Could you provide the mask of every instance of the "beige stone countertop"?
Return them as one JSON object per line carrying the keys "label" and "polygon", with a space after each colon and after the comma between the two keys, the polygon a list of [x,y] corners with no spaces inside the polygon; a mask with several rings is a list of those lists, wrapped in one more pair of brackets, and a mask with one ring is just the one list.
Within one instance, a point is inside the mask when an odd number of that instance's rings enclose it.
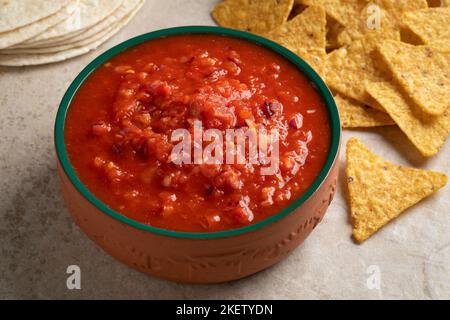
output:
{"label": "beige stone countertop", "polygon": [[[305,242],[286,259],[274,266],[253,276],[234,282],[217,285],[183,285],[150,277],[128,268],[107,255],[85,236],[74,223],[65,207],[60,193],[53,142],[53,126],[59,102],[72,80],[93,58],[109,48],[133,36],[163,28],[186,25],[214,25],[209,13],[217,1],[147,0],[146,4],[128,26],[97,50],[86,55],[63,62],[45,66],[21,68],[0,68],[0,298],[60,298],[64,299],[95,298],[132,298],[164,299],[169,298],[216,299],[343,299],[347,298],[376,299],[413,299],[450,298],[450,207],[449,186],[409,210],[362,245],[356,245],[352,240],[343,178],[341,179],[336,196],[323,221]],[[421,157],[411,144],[397,128],[387,128],[356,131],[344,131],[344,143],[352,136],[357,136],[376,153],[395,163],[441,171],[450,174],[450,143],[448,142],[437,156],[427,160]],[[68,265],[78,265],[81,269],[81,290],[67,290],[66,283]],[[379,287],[373,285],[373,276],[379,276]],[[340,173],[345,172],[343,162]]]}

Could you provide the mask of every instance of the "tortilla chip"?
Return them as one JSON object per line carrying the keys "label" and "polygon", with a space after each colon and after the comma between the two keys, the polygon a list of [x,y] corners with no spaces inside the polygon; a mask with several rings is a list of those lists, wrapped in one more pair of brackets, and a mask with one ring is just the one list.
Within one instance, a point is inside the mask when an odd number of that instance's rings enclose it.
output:
{"label": "tortilla chip", "polygon": [[450,91],[450,69],[449,59],[436,50],[428,46],[415,46],[398,41],[391,41],[389,40],[378,46],[378,50],[400,85],[423,111],[432,115],[437,115],[441,114],[447,110],[449,106],[449,102],[448,95]]}
{"label": "tortilla chip", "polygon": [[407,209],[446,185],[447,179],[446,174],[425,170],[405,167],[391,163],[374,154],[355,138],[348,140],[346,153],[347,163],[346,171],[349,191],[350,213],[353,226],[353,237],[358,243],[362,243],[385,225],[397,217]]}
{"label": "tortilla chip", "polygon": [[346,28],[341,32],[340,32],[337,38],[337,42],[339,46],[350,45],[354,41],[360,39],[368,34],[375,34],[377,37],[385,39],[398,39],[398,35],[400,30],[394,24],[390,23],[391,24],[385,24],[379,29],[370,30],[365,28],[364,26],[355,24],[355,25]]}
{"label": "tortilla chip", "polygon": [[326,59],[326,16],[324,8],[311,6],[306,9],[300,14],[291,20],[285,23],[276,29],[265,35],[268,38],[284,46],[306,60],[320,74],[324,74],[324,63]]}
{"label": "tortilla chip", "polygon": [[351,99],[342,96],[338,94],[334,97],[337,105],[341,121],[342,127],[345,128],[356,128],[373,127],[390,125],[394,125],[395,123],[389,115],[385,113],[359,103]]}
{"label": "tortilla chip", "polygon": [[294,4],[290,13],[287,20],[291,20],[296,17],[296,16],[304,11],[307,7],[307,6],[297,3],[296,2],[295,0],[294,0]]}
{"label": "tortilla chip", "polygon": [[423,156],[430,157],[438,153],[438,152],[445,142],[450,130],[450,109],[439,116],[429,116],[420,111],[408,98],[403,95],[395,85],[387,82],[380,82],[378,83],[371,83],[367,84],[367,92],[381,105],[420,152]]}
{"label": "tortilla chip", "polygon": [[430,7],[449,7],[450,5],[450,0],[427,0],[429,8]]}
{"label": "tortilla chip", "polygon": [[446,7],[444,8],[431,8],[409,12],[405,13],[402,17],[403,24],[416,35],[421,39],[423,43],[434,47],[438,49],[441,48],[441,51],[448,52],[450,48],[450,30],[449,26],[450,18],[450,7]]}
{"label": "tortilla chip", "polygon": [[444,39],[439,39],[429,44],[430,47],[437,51],[445,54],[449,54],[450,52],[450,40]]}
{"label": "tortilla chip", "polygon": [[299,50],[297,54],[299,56],[307,62],[323,79],[325,72],[326,54],[324,50],[318,49],[311,49],[309,50]]}
{"label": "tortilla chip", "polygon": [[295,0],[296,3],[304,5],[312,6],[314,5],[323,7],[328,15],[344,26],[350,25],[355,17],[359,16],[365,5],[364,1],[356,0]]}
{"label": "tortilla chip", "polygon": [[380,23],[378,27],[375,25],[368,27],[371,20],[370,16],[373,15],[371,9],[373,5],[372,3],[368,3],[365,9],[364,9],[353,19],[339,35],[337,39],[340,46],[349,45],[354,41],[360,39],[365,35],[369,33],[376,33],[379,38],[388,39],[395,39],[397,35],[398,30],[396,24],[393,19],[390,18],[385,10],[378,6],[380,15]]}
{"label": "tortilla chip", "polygon": [[394,0],[381,0],[385,7],[389,12],[397,21],[401,21],[401,18],[404,13],[410,11],[418,10],[428,8],[428,4],[426,0],[408,0],[404,1]]}
{"label": "tortilla chip", "polygon": [[[377,35],[377,37],[387,39],[397,39],[397,32],[399,32],[401,24],[401,17],[404,12],[426,8],[427,8],[427,4],[426,0],[403,1],[393,0],[381,0],[375,3],[373,2],[366,2],[366,4],[359,14],[352,19],[350,23],[346,25],[346,29],[338,36],[338,43],[341,45],[348,45],[353,41],[362,38],[364,35],[372,33]],[[378,25],[376,22],[377,14],[380,15]],[[364,1],[357,1],[355,2],[364,3]]]}
{"label": "tortilla chip", "polygon": [[213,9],[212,14],[213,17],[218,24],[222,26],[241,30],[259,34],[264,34],[278,27],[286,22],[293,5],[293,0],[225,0],[220,3]]}
{"label": "tortilla chip", "polygon": [[441,5],[441,0],[427,0],[428,6],[431,7],[440,7]]}
{"label": "tortilla chip", "polygon": [[361,39],[353,42],[350,46],[341,48],[334,51],[327,56],[326,81],[329,86],[336,91],[361,103],[367,105],[371,105],[371,99],[365,89],[365,82],[370,81],[375,82],[382,81],[389,76],[385,70],[377,68],[377,63],[374,57],[376,50],[376,44],[379,40],[375,36],[369,35]]}
{"label": "tortilla chip", "polygon": [[327,24],[326,29],[327,27],[326,42],[326,48],[327,52],[334,50],[340,47],[338,40],[339,34],[344,30],[344,26],[331,17],[327,16]]}

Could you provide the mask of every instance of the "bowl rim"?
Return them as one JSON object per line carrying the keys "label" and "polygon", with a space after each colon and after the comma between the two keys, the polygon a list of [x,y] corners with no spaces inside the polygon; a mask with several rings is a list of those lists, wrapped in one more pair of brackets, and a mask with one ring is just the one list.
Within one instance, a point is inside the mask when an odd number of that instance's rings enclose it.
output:
{"label": "bowl rim", "polygon": [[[189,239],[212,239],[236,236],[262,228],[281,219],[289,214],[306,202],[320,187],[328,176],[338,155],[342,135],[339,114],[332,94],[327,86],[317,73],[302,59],[292,52],[274,42],[260,36],[242,31],[220,27],[208,26],[184,26],[158,30],[140,35],[125,41],[109,49],[97,57],[84,68],[73,81],[65,93],[61,101],[57,112],[54,130],[54,139],[57,156],[64,172],[74,187],[82,196],[99,210],[110,217],[131,227],[164,236]],[[331,134],[330,147],[326,161],[318,176],[304,193],[288,206],[268,218],[247,226],[223,231],[207,232],[191,232],[177,231],[155,227],[134,220],[110,208],[95,196],[89,190],[80,180],[70,162],[65,145],[64,138],[65,120],[73,98],[82,84],[93,72],[110,59],[128,49],[144,42],[154,40],[159,38],[187,34],[211,34],[232,37],[246,40],[266,48],[280,55],[289,61],[306,76],[316,88],[324,102],[329,115]]]}

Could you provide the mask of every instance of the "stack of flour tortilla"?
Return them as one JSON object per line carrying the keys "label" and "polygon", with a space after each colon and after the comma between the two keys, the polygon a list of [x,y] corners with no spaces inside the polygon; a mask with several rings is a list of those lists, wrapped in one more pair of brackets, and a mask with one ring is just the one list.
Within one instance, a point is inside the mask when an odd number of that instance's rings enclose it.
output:
{"label": "stack of flour tortilla", "polygon": [[0,5],[0,66],[23,66],[44,64],[61,61],[84,54],[96,48],[115,34],[128,23],[143,5],[146,0],[1,0]]}

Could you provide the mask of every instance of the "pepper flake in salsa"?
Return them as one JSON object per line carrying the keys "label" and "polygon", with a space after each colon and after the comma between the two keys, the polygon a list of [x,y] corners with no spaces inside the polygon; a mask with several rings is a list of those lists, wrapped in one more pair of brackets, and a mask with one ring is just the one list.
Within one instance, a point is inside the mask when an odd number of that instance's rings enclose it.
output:
{"label": "pepper flake in salsa", "polygon": [[[113,209],[135,220],[157,227],[179,231],[201,232],[220,231],[244,226],[264,219],[278,212],[304,193],[319,174],[326,160],[330,144],[330,130],[327,110],[319,94],[305,76],[288,61],[272,51],[243,40],[215,35],[184,35],[157,39],[138,45],[116,56],[93,73],[79,89],[69,109],[65,127],[65,141],[71,163],[80,179],[93,194]],[[247,139],[247,144],[240,144],[239,139],[226,134],[241,132]],[[269,146],[265,161],[261,161],[261,145]],[[274,164],[276,169],[270,174],[263,174],[260,170]],[[273,131],[279,138],[279,143],[274,145]],[[174,154],[181,156],[184,161],[174,161]],[[196,153],[201,156],[200,161],[193,159]],[[250,136],[258,143],[252,145]],[[184,134],[175,136],[181,129]]]}

